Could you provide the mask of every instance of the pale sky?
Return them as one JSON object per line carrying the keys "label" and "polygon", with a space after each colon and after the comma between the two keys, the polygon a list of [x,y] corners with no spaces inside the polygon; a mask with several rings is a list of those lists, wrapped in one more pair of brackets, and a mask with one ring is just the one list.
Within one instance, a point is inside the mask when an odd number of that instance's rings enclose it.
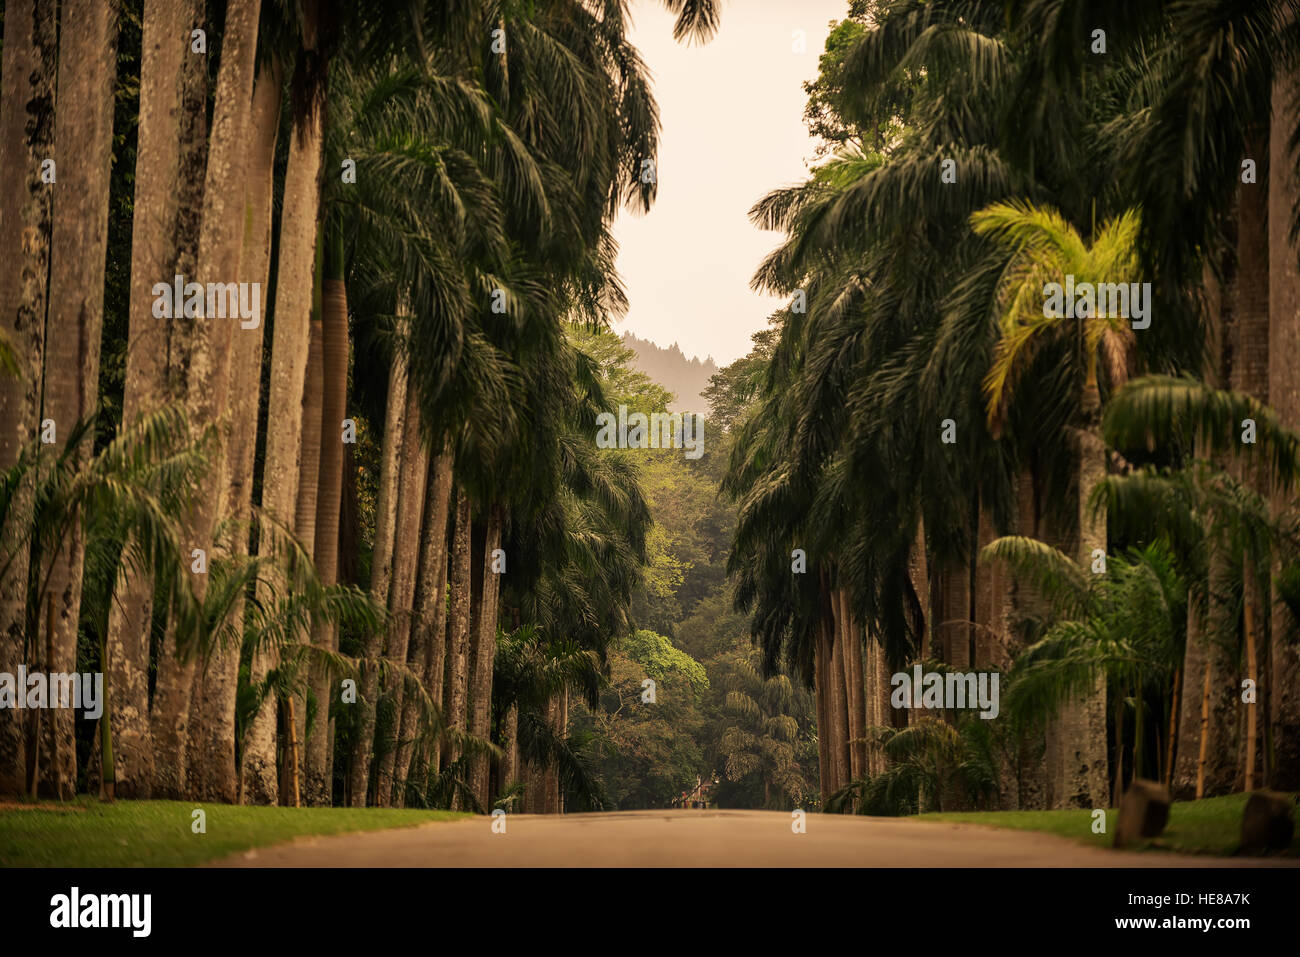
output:
{"label": "pale sky", "polygon": [[[622,212],[613,229],[621,248],[618,263],[631,302],[627,318],[615,326],[616,332],[630,331],[668,348],[675,340],[687,356],[713,357],[720,367],[749,352],[751,334],[764,326],[780,301],[753,293],[748,284],[761,261],[781,240],[780,234],[761,231],[748,222],[747,211],[769,190],[804,180],[816,146],[803,123],[803,82],[814,78],[831,20],[845,17],[847,0],[722,0],[721,29],[707,45],[676,43],[672,37],[673,19],[658,0],[633,0],[631,38],[650,70],[661,116],[657,202],[644,217]],[[794,53],[797,30],[805,31],[805,53]]]}

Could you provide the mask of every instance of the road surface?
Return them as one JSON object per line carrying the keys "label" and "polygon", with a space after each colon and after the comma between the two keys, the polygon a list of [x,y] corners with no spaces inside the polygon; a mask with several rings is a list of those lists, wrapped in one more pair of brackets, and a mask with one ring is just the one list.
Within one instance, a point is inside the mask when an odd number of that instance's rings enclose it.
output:
{"label": "road surface", "polygon": [[486,817],[397,829],[310,838],[240,853],[218,862],[214,866],[255,867],[361,867],[680,866],[887,867],[910,866],[1146,867],[1298,865],[1300,861],[1199,857],[1158,852],[1119,852],[1085,846],[1047,834],[903,819],[808,814],[805,833],[793,833],[790,813],[741,810],[648,811],[550,816],[510,815],[504,819],[506,833],[494,833],[492,820]]}

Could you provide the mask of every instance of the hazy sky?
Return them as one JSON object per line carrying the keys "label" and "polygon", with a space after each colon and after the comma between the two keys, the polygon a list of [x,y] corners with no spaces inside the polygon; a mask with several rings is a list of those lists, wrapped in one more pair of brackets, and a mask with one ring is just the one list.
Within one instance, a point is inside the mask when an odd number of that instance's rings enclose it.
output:
{"label": "hazy sky", "polygon": [[[658,168],[658,199],[644,217],[623,213],[614,228],[621,247],[619,265],[631,304],[627,318],[616,326],[667,347],[676,341],[687,356],[712,356],[721,366],[749,352],[751,334],[763,326],[780,301],[751,292],[749,281],[763,257],[780,242],[780,234],[758,230],[748,221],[747,212],[770,189],[804,180],[815,146],[801,118],[806,100],[801,84],[814,77],[831,21],[845,16],[847,0],[722,0],[721,30],[708,44],[687,46],[672,40],[672,19],[658,0],[633,0],[633,40],[651,71],[662,122]],[[805,53],[793,53],[796,30],[805,31]]]}

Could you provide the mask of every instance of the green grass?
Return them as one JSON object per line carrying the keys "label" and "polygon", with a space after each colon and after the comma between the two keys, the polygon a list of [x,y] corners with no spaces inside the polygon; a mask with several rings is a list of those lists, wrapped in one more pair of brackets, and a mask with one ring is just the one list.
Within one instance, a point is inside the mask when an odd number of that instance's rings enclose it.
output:
{"label": "green grass", "polygon": [[[79,867],[192,866],[237,852],[309,835],[325,835],[419,825],[431,821],[450,821],[472,815],[438,810],[251,807],[169,801],[122,801],[105,805],[91,798],[81,798],[58,809],[42,803],[38,807],[0,810],[0,867],[74,866]],[[197,807],[206,811],[206,833],[192,833],[192,813]]]}
{"label": "green grass", "polygon": [[[1173,851],[1180,853],[1231,856],[1238,852],[1242,816],[1248,796],[1243,793],[1188,802],[1175,802],[1171,808],[1169,821],[1160,837],[1128,849]],[[1046,832],[1090,845],[1112,848],[1118,812],[1109,808],[1106,812],[1106,833],[1094,834],[1092,830],[1092,811],[1084,810],[931,813],[917,816],[915,820],[961,823]],[[1285,852],[1285,856],[1300,856],[1300,833]]]}

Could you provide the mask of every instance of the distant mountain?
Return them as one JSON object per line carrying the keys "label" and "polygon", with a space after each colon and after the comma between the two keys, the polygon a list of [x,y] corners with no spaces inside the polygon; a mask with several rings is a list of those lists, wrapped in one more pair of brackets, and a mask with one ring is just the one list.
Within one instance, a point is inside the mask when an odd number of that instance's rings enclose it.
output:
{"label": "distant mountain", "polygon": [[675,341],[669,349],[661,347],[649,340],[642,339],[630,333],[623,333],[623,344],[634,351],[636,368],[673,393],[676,398],[670,409],[672,411],[708,413],[708,404],[700,395],[708,386],[710,377],[719,370],[711,357],[704,359],[686,357]]}

